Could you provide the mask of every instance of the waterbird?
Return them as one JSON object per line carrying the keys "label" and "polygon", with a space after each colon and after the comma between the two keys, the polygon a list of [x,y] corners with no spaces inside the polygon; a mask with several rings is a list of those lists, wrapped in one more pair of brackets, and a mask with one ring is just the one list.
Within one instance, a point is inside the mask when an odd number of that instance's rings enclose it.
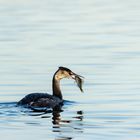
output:
{"label": "waterbird", "polygon": [[61,67],[63,66],[59,67],[57,71],[54,73],[52,81],[52,86],[53,94],[51,95],[47,93],[31,93],[27,95],[18,102],[17,101],[17,105],[19,105],[32,108],[33,110],[35,106],[36,108],[40,107],[57,108],[59,105],[59,107],[63,105],[64,100],[63,99],[62,93],[60,87],[60,81],[65,78],[74,79],[77,85],[81,91],[82,93],[83,91],[82,87],[83,81],[83,76],[81,76],[75,73],[69,69],[65,67]]}

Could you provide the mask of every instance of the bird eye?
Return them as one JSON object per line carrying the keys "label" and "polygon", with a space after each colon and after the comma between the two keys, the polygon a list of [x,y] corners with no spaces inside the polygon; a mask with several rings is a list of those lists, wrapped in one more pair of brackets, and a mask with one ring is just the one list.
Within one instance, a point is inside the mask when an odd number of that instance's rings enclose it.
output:
{"label": "bird eye", "polygon": [[69,72],[69,75],[72,75],[72,72]]}

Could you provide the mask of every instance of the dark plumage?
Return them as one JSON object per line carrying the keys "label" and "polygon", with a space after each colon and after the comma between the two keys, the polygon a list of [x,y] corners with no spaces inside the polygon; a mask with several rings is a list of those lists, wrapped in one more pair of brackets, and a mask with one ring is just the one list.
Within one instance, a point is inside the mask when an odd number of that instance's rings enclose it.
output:
{"label": "dark plumage", "polygon": [[83,81],[82,76],[76,74],[69,69],[65,67],[59,67],[59,68],[55,73],[53,77],[52,84],[53,91],[53,95],[50,95],[46,93],[32,93],[27,95],[16,104],[18,105],[22,105],[28,107],[44,107],[55,108],[57,106],[62,106],[63,104],[63,99],[62,94],[60,88],[60,80],[64,78],[71,78],[75,80],[78,86],[83,93],[82,85]]}

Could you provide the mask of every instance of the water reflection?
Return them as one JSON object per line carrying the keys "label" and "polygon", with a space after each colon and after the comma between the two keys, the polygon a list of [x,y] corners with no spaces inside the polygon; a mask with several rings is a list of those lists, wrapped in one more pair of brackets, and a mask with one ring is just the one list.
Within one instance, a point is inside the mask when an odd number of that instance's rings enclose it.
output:
{"label": "water reflection", "polygon": [[64,91],[66,99],[81,102],[74,105],[66,105],[67,108],[62,111],[54,111],[49,113],[43,112],[37,112],[14,106],[14,104],[0,104],[0,133],[1,139],[7,140],[11,139],[18,140],[30,139],[37,140],[41,139],[58,140],[68,140],[72,139],[81,140],[106,140],[115,139],[120,140],[125,139],[129,140],[140,139],[140,84],[139,80],[140,66],[140,41],[139,37],[140,33],[140,20],[139,16],[140,10],[139,1],[125,0],[109,0],[105,1],[97,0],[77,0],[65,1],[67,0],[56,1],[42,0],[44,1],[24,0],[19,1],[15,0],[0,0],[0,55],[0,102],[9,102],[18,101],[24,94],[32,92],[42,92],[51,91],[51,78],[54,70],[59,66],[66,66],[71,68],[82,74],[86,77],[84,86],[86,94],[75,94],[77,89],[72,85],[65,81]]}
{"label": "water reflection", "polygon": [[54,139],[56,140],[71,140],[73,138],[71,137],[61,137],[59,138]]}
{"label": "water reflection", "polygon": [[[66,108],[62,108],[61,106],[57,106],[52,110],[45,110],[40,108],[40,110],[38,109],[33,108],[29,109],[25,109],[24,112],[30,116],[37,117],[41,118],[40,122],[42,122],[42,119],[50,119],[51,117],[52,127],[52,133],[56,134],[55,135],[55,140],[69,140],[73,139],[75,134],[83,133],[83,122],[84,114],[82,110],[74,111],[70,112],[67,110],[67,106]],[[48,126],[48,123],[47,124]]]}
{"label": "water reflection", "polygon": [[[52,119],[52,123],[55,125],[58,124],[58,126],[61,120],[60,112],[58,111],[53,111],[52,115],[53,115]],[[54,127],[55,127],[55,126],[54,125]],[[59,126],[58,127],[59,129]]]}
{"label": "water reflection", "polygon": [[[73,131],[75,133],[79,132],[77,133],[83,133],[83,121],[82,123],[83,119],[83,111],[78,111],[74,114],[76,115],[70,118],[66,118],[66,119],[62,117],[61,116],[61,112],[59,111],[54,110],[52,113],[53,117],[52,118],[53,127],[52,131],[55,133],[59,133],[59,134],[58,138],[57,136],[55,140],[71,140],[73,138],[72,135]],[[67,135],[67,136],[64,135],[68,134]]]}
{"label": "water reflection", "polygon": [[[51,118],[52,124],[52,131],[55,135],[55,140],[70,140],[74,138],[75,133],[83,133],[83,122],[84,114],[82,110],[79,110],[75,112],[66,112],[68,111],[64,109],[59,106],[58,106],[52,110],[48,110],[44,112],[41,112],[41,109],[39,110],[36,109],[28,111],[28,115],[33,116],[40,116],[42,119],[47,118],[45,119]],[[73,114],[71,115],[66,115],[68,114]]]}

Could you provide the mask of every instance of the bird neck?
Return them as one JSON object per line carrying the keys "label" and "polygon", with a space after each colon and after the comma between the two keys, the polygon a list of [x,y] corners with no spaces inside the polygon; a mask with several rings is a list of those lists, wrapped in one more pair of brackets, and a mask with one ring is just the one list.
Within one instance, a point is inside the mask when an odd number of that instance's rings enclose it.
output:
{"label": "bird neck", "polygon": [[52,83],[53,82],[52,84],[53,88],[52,86],[53,90],[53,96],[55,96],[61,99],[62,99],[62,94],[60,88],[60,79],[57,78],[56,74],[54,74],[53,79]]}

